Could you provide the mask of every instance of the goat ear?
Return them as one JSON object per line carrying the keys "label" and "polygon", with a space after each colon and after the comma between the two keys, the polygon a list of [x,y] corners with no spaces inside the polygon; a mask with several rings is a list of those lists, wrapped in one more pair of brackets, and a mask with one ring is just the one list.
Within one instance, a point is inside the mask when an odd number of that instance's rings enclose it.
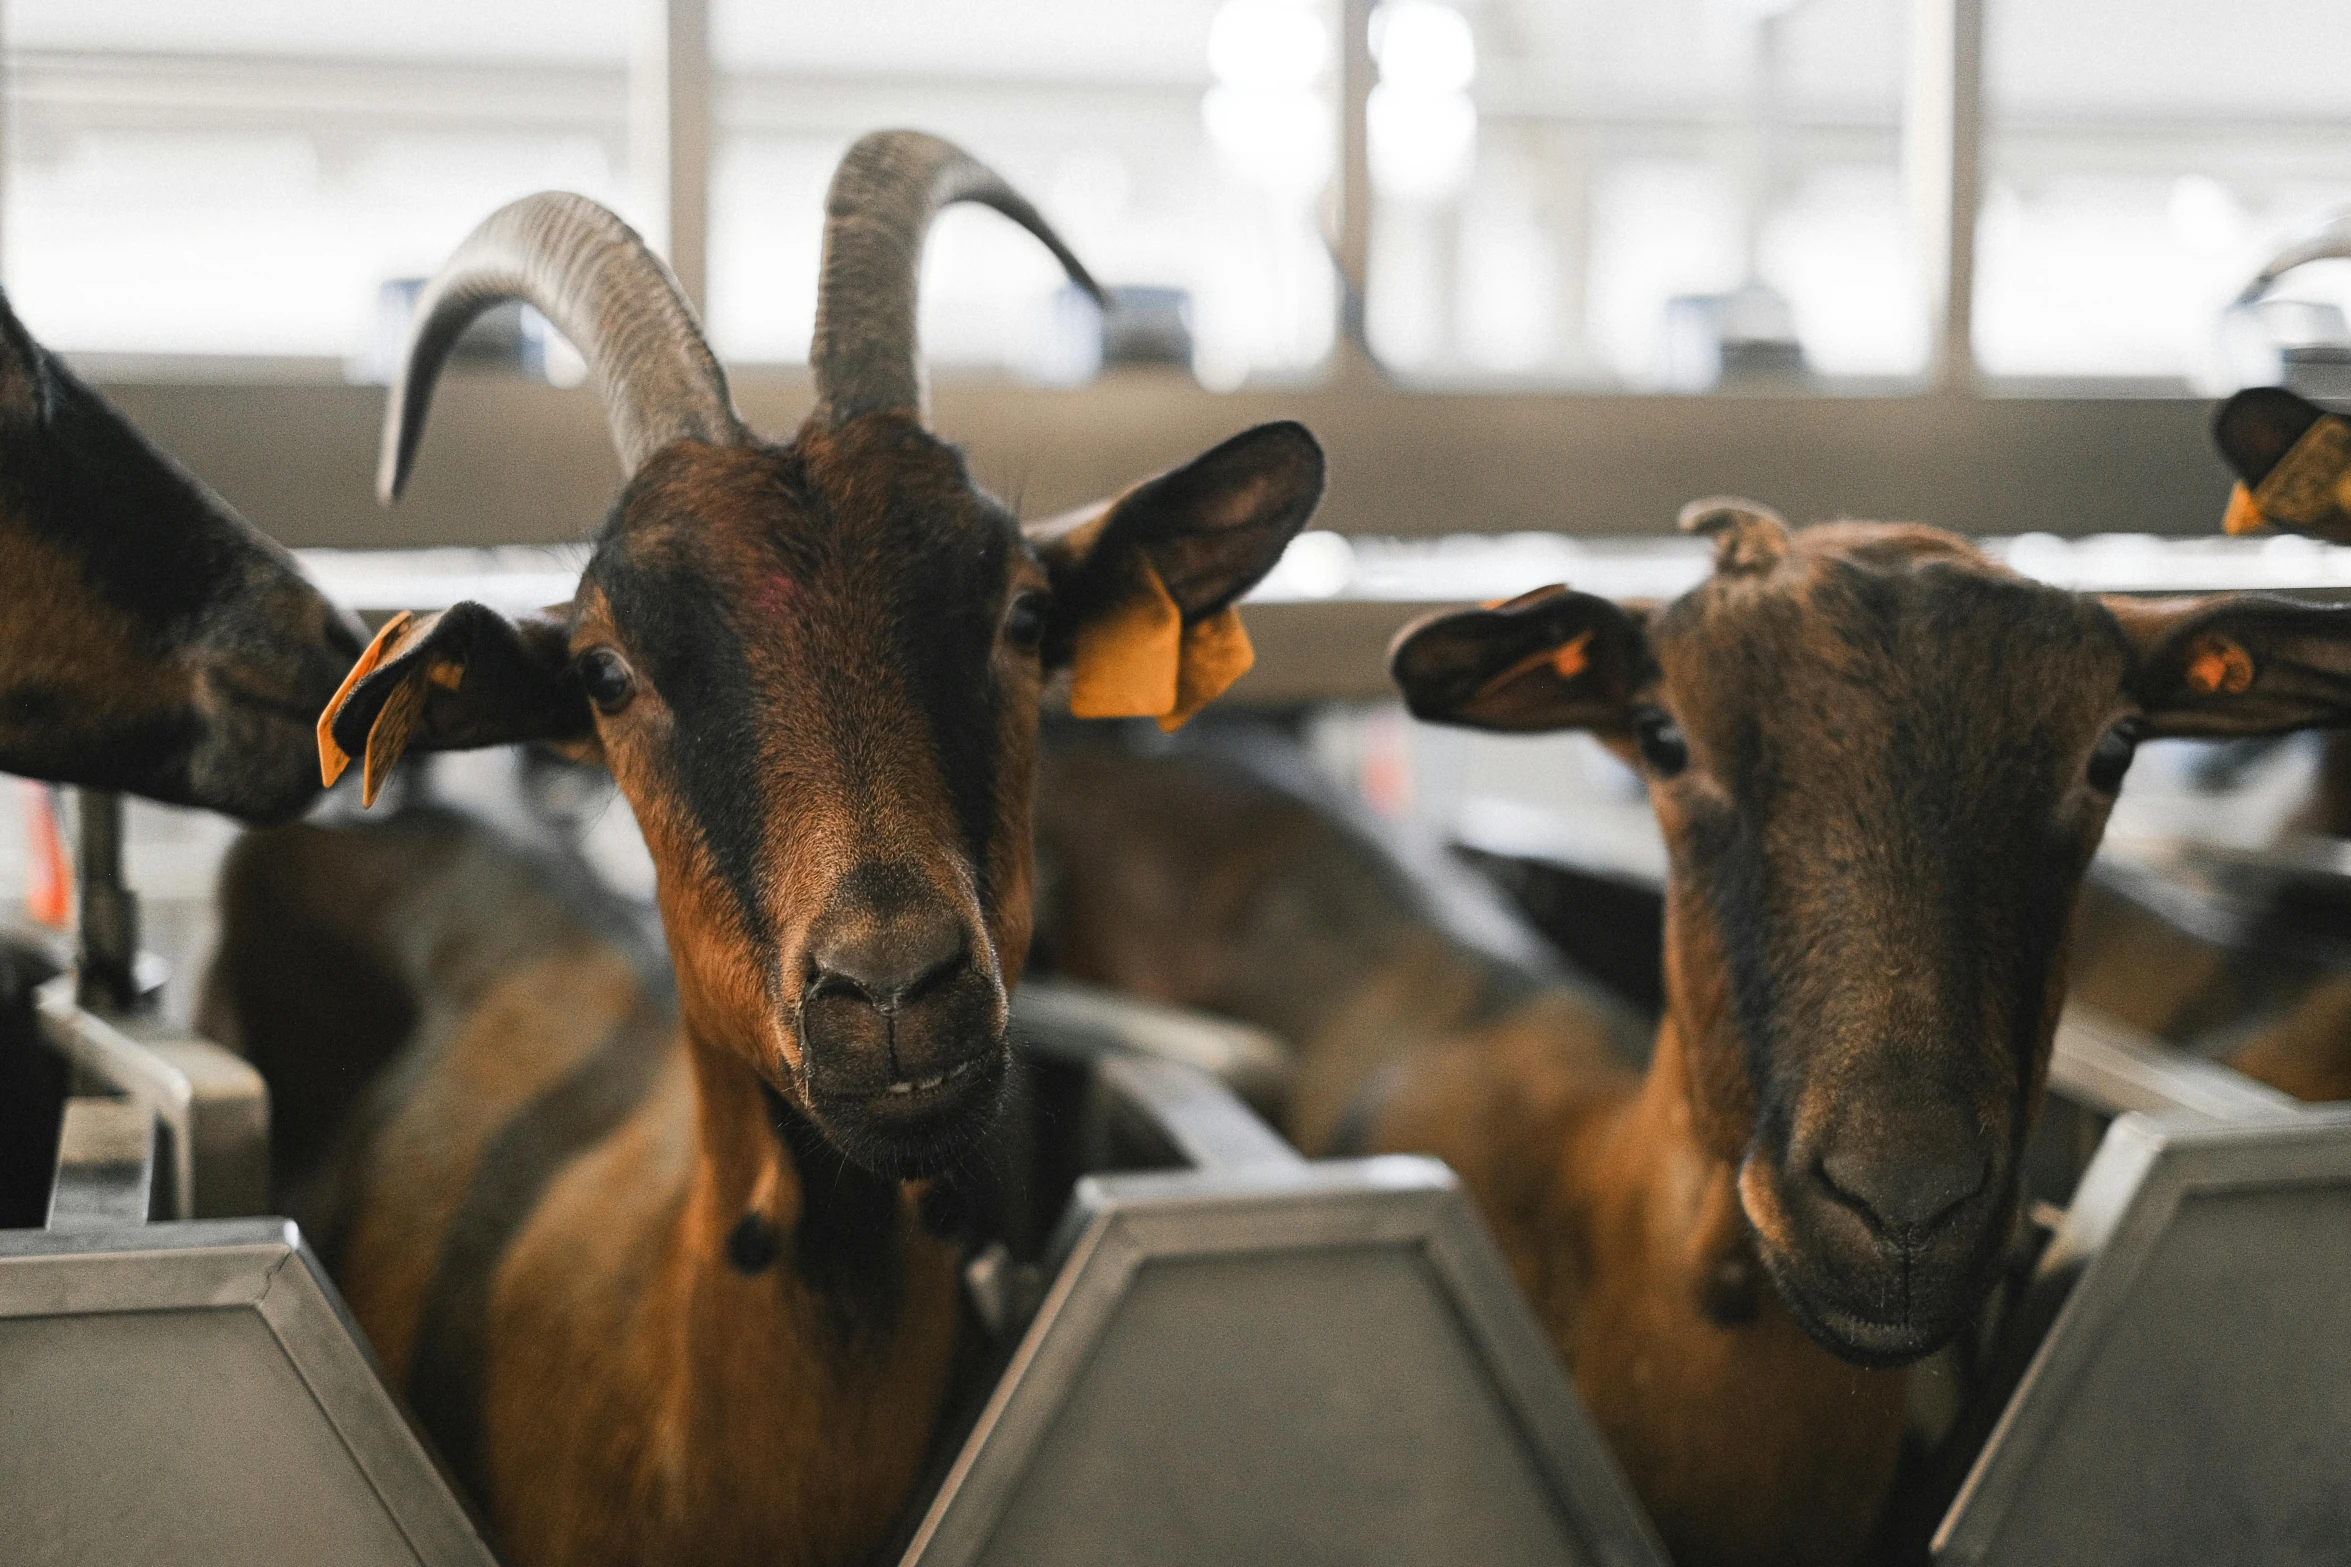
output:
{"label": "goat ear", "polygon": [[1044,650],[1048,664],[1072,666],[1071,711],[1081,717],[1154,716],[1171,731],[1248,670],[1254,658],[1234,602],[1268,573],[1317,506],[1325,478],[1321,447],[1301,424],[1285,421],[1254,427],[1178,468],[1137,485],[1114,500],[1036,525],[1029,534],[1052,580],[1054,611]]}
{"label": "goat ear", "polygon": [[1425,721],[1508,732],[1586,729],[1608,736],[1624,731],[1631,699],[1649,663],[1644,631],[1647,605],[1626,605],[1554,584],[1491,606],[1427,617],[1405,628],[1390,649],[1390,672],[1413,715]]}
{"label": "goat ear", "polygon": [[2188,598],[2104,599],[2137,652],[2129,693],[2146,711],[2148,737],[2215,737],[2272,735],[2302,728],[2351,725],[2351,606],[2316,605],[2272,596],[2235,594]]}
{"label": "goat ear", "polygon": [[363,759],[363,804],[372,804],[384,779],[404,751],[466,749],[531,740],[574,742],[593,738],[592,710],[570,662],[568,625],[555,617],[539,614],[514,621],[479,603],[465,602],[420,619],[403,613],[384,626],[323,712],[318,727],[322,777],[331,786],[355,754]]}
{"label": "goat ear", "polygon": [[2223,403],[2214,418],[2214,440],[2238,479],[2229,501],[2223,528],[2232,535],[2248,533],[2267,525],[2351,542],[2351,423],[2280,387],[2259,387],[2242,390]]}

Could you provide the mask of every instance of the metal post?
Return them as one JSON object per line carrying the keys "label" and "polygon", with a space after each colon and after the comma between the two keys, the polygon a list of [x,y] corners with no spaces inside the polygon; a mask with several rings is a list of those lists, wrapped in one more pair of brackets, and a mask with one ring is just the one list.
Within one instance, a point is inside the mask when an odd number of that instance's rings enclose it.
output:
{"label": "metal post", "polygon": [[123,808],[120,794],[110,791],[82,789],[77,790],[78,998],[82,1005],[117,1011],[129,1010],[139,996],[135,965],[138,948],[137,899],[124,883],[122,869]]}
{"label": "metal post", "polygon": [[1341,319],[1333,369],[1341,381],[1361,378],[1375,370],[1366,335],[1365,309],[1372,201],[1368,146],[1368,106],[1375,75],[1369,40],[1370,18],[1376,0],[1337,0],[1339,35],[1339,181],[1336,194],[1335,255],[1341,278]]}
{"label": "metal post", "polygon": [[709,0],[638,0],[638,28],[629,71],[629,171],[651,235],[666,254],[683,290],[698,311],[706,309],[708,210],[712,68],[708,26]]}
{"label": "metal post", "polygon": [[1905,114],[1906,171],[1930,313],[1930,376],[1939,390],[1963,391],[1973,384],[1972,313],[1977,216],[1980,208],[1985,0],[1912,0],[1912,76]]}

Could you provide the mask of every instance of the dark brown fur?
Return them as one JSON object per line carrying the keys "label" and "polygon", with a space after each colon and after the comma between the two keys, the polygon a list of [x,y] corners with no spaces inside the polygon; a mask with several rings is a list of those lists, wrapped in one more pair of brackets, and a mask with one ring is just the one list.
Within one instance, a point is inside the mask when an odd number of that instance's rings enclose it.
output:
{"label": "dark brown fur", "polygon": [[305,581],[294,562],[158,449],[23,329],[0,297],[0,770],[212,808],[254,820],[285,819],[319,792],[311,725],[359,647],[356,623]]}

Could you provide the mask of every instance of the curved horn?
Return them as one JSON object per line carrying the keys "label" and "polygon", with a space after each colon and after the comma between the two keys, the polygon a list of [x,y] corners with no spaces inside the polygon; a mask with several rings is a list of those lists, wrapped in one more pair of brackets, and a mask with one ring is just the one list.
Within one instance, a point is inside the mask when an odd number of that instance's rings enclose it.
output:
{"label": "curved horn", "polygon": [[670,270],[629,226],[598,203],[576,194],[549,192],[518,199],[492,214],[467,237],[418,297],[404,360],[387,407],[377,482],[379,498],[388,504],[398,496],[408,477],[439,373],[464,328],[484,311],[511,298],[531,303],[580,351],[604,403],[612,435],[625,468],[632,473],[656,450],[685,437],[728,446],[747,439],[720,368]]}
{"label": "curved horn", "polygon": [[871,132],[849,148],[830,185],[811,361],[817,395],[817,416],[832,428],[864,413],[885,409],[923,410],[923,383],[916,338],[916,293],[923,245],[932,220],[941,207],[960,201],[981,202],[1020,224],[1052,251],[1071,279],[1102,305],[1106,294],[1030,203],[987,167],[944,140],[913,130]]}
{"label": "curved horn", "polygon": [[2351,212],[2338,212],[2316,229],[2280,249],[2247,284],[2234,302],[2240,306],[2254,302],[2285,273],[2310,262],[2351,256]]}

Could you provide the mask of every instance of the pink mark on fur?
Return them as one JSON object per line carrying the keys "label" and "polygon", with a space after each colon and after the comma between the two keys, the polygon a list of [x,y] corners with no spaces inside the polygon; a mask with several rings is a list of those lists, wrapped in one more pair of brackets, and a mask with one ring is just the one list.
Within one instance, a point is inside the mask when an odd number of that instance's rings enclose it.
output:
{"label": "pink mark on fur", "polygon": [[788,609],[796,591],[796,584],[788,575],[777,573],[762,581],[756,593],[756,603],[763,614],[780,615]]}

